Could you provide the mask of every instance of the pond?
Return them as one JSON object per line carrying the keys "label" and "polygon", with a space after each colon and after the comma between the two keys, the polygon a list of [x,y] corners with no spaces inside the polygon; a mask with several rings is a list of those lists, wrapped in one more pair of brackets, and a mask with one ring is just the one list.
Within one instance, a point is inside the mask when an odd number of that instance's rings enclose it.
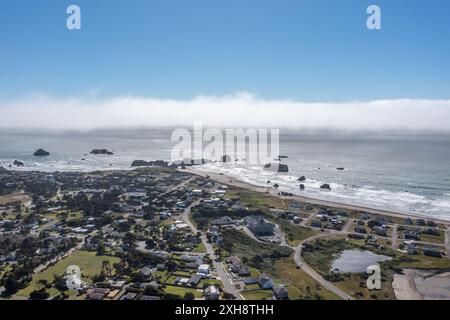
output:
{"label": "pond", "polygon": [[387,256],[375,254],[369,251],[359,250],[344,250],[340,256],[340,257],[335,260],[332,265],[332,269],[339,269],[340,272],[349,273],[356,273],[365,272],[368,266],[381,262],[391,260],[392,258]]}

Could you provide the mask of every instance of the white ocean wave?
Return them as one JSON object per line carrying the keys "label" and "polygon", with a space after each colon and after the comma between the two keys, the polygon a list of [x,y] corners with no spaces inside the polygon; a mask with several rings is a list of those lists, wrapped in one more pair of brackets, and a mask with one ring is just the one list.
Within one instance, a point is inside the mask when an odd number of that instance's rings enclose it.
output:
{"label": "white ocean wave", "polygon": [[353,186],[349,186],[332,182],[328,182],[332,191],[321,190],[320,188],[325,182],[308,178],[301,183],[305,186],[305,190],[301,191],[299,187],[300,182],[296,176],[283,174],[277,174],[257,167],[246,168],[228,165],[216,164],[210,164],[195,169],[206,171],[221,172],[242,181],[256,185],[263,186],[267,186],[267,180],[270,180],[271,185],[277,183],[280,190],[319,199],[359,205],[370,207],[377,209],[391,210],[401,212],[428,215],[449,219],[450,213],[450,199],[445,198],[439,199],[426,198],[426,196],[404,191],[394,191],[383,189],[379,189],[373,186],[365,185],[361,187]]}

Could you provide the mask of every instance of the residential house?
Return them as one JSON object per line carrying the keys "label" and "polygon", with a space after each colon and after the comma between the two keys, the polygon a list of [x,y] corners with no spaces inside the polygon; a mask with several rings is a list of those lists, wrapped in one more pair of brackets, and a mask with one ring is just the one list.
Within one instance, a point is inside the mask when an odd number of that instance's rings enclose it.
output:
{"label": "residential house", "polygon": [[210,286],[206,288],[204,292],[205,300],[218,300],[220,296],[220,293],[217,287],[213,286]]}
{"label": "residential house", "polygon": [[423,250],[424,255],[428,256],[441,258],[442,257],[442,253],[441,252],[438,248],[431,246],[425,246],[424,245]]}
{"label": "residential house", "polygon": [[261,274],[258,278],[258,282],[259,286],[263,289],[272,289],[274,285],[272,279],[265,274]]}
{"label": "residential house", "polygon": [[273,288],[274,295],[277,300],[287,300],[289,299],[288,294],[288,292],[284,286],[278,286]]}
{"label": "residential house", "polygon": [[259,216],[250,216],[244,218],[244,222],[247,227],[257,236],[270,236],[274,234],[275,224],[271,223],[265,221],[263,217]]}
{"label": "residential house", "polygon": [[210,266],[207,264],[203,264],[199,266],[197,270],[197,275],[202,275],[200,276],[208,277],[210,273]]}

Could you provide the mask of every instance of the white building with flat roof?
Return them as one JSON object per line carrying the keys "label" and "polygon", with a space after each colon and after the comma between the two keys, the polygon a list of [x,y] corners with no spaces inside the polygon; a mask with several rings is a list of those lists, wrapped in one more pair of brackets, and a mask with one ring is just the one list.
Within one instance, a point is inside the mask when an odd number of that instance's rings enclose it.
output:
{"label": "white building with flat roof", "polygon": [[199,266],[197,271],[197,275],[208,276],[210,272],[210,266],[207,264],[203,264]]}

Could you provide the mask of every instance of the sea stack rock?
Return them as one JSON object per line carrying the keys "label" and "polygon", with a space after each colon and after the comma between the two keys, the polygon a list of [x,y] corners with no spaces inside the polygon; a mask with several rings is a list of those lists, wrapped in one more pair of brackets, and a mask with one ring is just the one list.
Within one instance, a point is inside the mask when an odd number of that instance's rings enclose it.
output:
{"label": "sea stack rock", "polygon": [[113,155],[114,153],[110,151],[109,151],[106,149],[95,149],[90,152],[91,154],[100,155]]}
{"label": "sea stack rock", "polygon": [[329,184],[324,184],[320,186],[320,189],[327,190],[331,190],[331,188]]}
{"label": "sea stack rock", "polygon": [[344,171],[346,169],[342,167],[337,167],[339,168],[335,168],[340,171]]}
{"label": "sea stack rock", "polygon": [[289,170],[288,165],[284,164],[274,163],[269,163],[264,166],[264,169],[275,170],[280,173],[284,173],[289,172]]}
{"label": "sea stack rock", "polygon": [[304,184],[300,184],[300,190],[304,190],[305,188]]}
{"label": "sea stack rock", "polygon": [[37,149],[39,150],[35,151],[33,155],[36,156],[49,156],[50,154],[50,153],[42,149]]}
{"label": "sea stack rock", "polygon": [[306,177],[304,176],[300,176],[302,177],[298,178],[298,181],[302,182],[306,180]]}

